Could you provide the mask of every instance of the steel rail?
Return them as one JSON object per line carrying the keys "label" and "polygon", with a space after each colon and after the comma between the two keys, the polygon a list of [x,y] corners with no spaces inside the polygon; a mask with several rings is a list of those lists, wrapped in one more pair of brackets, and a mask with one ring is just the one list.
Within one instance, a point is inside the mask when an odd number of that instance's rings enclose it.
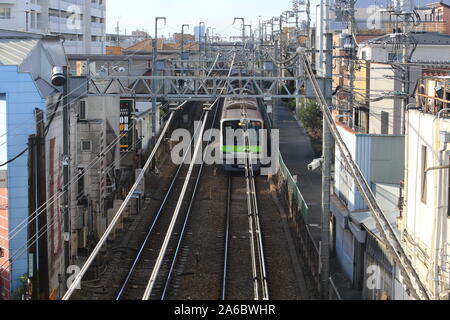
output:
{"label": "steel rail", "polygon": [[252,193],[250,183],[250,172],[249,174],[250,166],[248,163],[248,150],[246,153],[247,155],[245,159],[246,163],[245,164],[245,169],[247,200],[248,220],[249,224],[250,246],[251,251],[252,273],[252,277],[254,293],[254,299],[259,301],[259,292],[258,277],[256,252],[255,248],[253,220],[254,212],[252,197]]}
{"label": "steel rail", "polygon": [[116,214],[105,232],[89,257],[69,288],[61,300],[68,300],[72,295],[74,291],[80,284],[83,277],[108,238],[110,234],[113,230],[122,214],[125,210],[133,194],[139,185],[149,167],[152,162],[155,155],[173,119],[174,113],[172,112],[159,138],[142,171],[136,180],[135,184],[133,186]]}
{"label": "steel rail", "polygon": [[338,130],[328,106],[315,76],[308,58],[303,53],[300,60],[308,77],[313,85],[313,89],[317,97],[319,104],[339,149],[344,156],[344,161],[350,169],[350,173],[356,184],[375,221],[382,238],[386,241],[388,250],[393,256],[398,263],[400,270],[403,274],[407,287],[411,288],[411,294],[415,297],[421,299],[429,300],[431,296],[417,272],[414,268],[411,261],[403,248],[399,239],[394,229],[379,205],[367,181],[358,165],[355,162],[347,146],[343,140]]}
{"label": "steel rail", "polygon": [[[185,218],[174,255],[168,275],[166,280],[161,298],[161,300],[164,300],[168,291],[172,277],[173,272],[177,261],[179,252],[184,239],[185,233],[189,220],[192,210],[197,194],[198,189],[202,175],[205,163],[206,162],[202,161],[196,180],[193,191],[186,214]],[[217,118],[218,111],[218,107],[217,105],[215,112],[213,121],[210,129],[213,129],[215,123]],[[207,142],[206,143],[210,142],[212,135],[212,131]],[[206,152],[209,146],[209,144],[205,150],[205,154]]]}
{"label": "steel rail", "polygon": [[[190,165],[181,193],[170,224],[165,238],[159,254],[151,276],[148,282],[146,289],[142,298],[142,300],[149,300],[151,295],[157,278],[162,265],[163,260],[166,254],[169,242],[176,224],[186,193],[195,164],[195,160],[197,159],[200,148],[203,143],[202,139],[198,139],[198,141],[195,147],[193,158],[193,160]],[[205,111],[205,114],[202,126],[200,132],[200,136],[202,136],[209,116],[209,112],[214,105],[217,104],[220,99],[218,97],[211,106],[209,110]],[[231,72],[235,60],[235,55],[231,64],[230,70],[228,76]],[[212,136],[212,131],[209,139],[210,140]],[[215,113],[217,115],[217,108]]]}
{"label": "steel rail", "polygon": [[[135,183],[128,194],[124,202],[117,213],[114,217],[104,234],[80,271],[80,272],[75,278],[68,290],[63,297],[62,300],[68,300],[71,296],[76,288],[80,285],[82,278],[87,271],[90,266],[98,253],[117,223],[122,213],[125,209],[133,194],[139,185],[150,165],[161,143],[166,132],[170,126],[174,116],[174,112],[172,112],[160,136],[141,173],[137,178]],[[177,110],[178,110],[189,101],[185,101],[184,103],[179,106]],[[219,53],[212,67],[213,68],[219,57]],[[208,74],[208,77],[211,73],[211,70]]]}
{"label": "steel rail", "polygon": [[256,232],[256,240],[257,244],[259,261],[260,269],[260,277],[262,293],[262,300],[269,300],[269,293],[267,281],[267,275],[265,262],[263,242],[262,237],[262,233],[259,216],[259,212],[257,196],[253,166],[251,152],[249,152],[249,169],[253,203],[254,207],[254,221]]}
{"label": "steel rail", "polygon": [[168,190],[166,193],[162,203],[156,215],[148,232],[147,233],[145,238],[137,254],[129,271],[128,272],[126,277],[116,297],[116,301],[121,299],[138,264],[141,258],[143,252],[151,236],[156,225],[159,221],[161,215],[166,206],[168,200],[172,192],[172,191],[176,184],[176,181],[181,171],[184,166],[184,162],[187,157],[188,153],[191,149],[192,142],[194,141],[194,137],[192,137],[191,142],[187,151],[173,178]]}
{"label": "steel rail", "polygon": [[[184,156],[183,160],[179,166],[178,169],[173,178],[170,187],[166,193],[162,203],[143,242],[133,263],[116,297],[116,300],[120,300],[125,291],[132,276],[135,270],[145,248],[162,213],[165,208],[168,199],[171,194],[174,187],[177,179],[184,165],[184,162],[187,157],[188,153],[191,149],[191,147],[195,137],[195,133],[192,139],[188,149]],[[213,65],[208,74],[209,77],[213,69],[219,58],[219,53],[215,60]],[[204,115],[204,112],[201,117],[201,119]]]}
{"label": "steel rail", "polygon": [[[170,239],[172,236],[184,199],[190,180],[198,153],[203,142],[202,139],[199,139],[195,147],[193,159],[189,167],[185,182],[184,182],[181,193],[170,224],[168,229],[162,246],[155,265],[152,274],[150,278],[143,296],[142,300],[149,300],[155,283],[161,267],[165,255],[167,251]],[[210,111],[206,111],[204,118],[203,123],[200,130],[200,137],[203,134],[208,117]]]}
{"label": "steel rail", "polygon": [[228,258],[229,244],[230,222],[231,209],[232,191],[232,177],[231,173],[228,177],[227,194],[226,212],[225,233],[225,244],[224,255],[223,276],[221,294],[221,300],[226,300],[226,287],[228,267]]}

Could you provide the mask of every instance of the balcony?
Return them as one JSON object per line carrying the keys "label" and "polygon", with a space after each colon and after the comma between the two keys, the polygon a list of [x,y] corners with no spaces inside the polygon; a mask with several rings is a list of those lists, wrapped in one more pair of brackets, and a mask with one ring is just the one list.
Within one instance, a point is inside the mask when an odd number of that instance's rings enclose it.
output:
{"label": "balcony", "polygon": [[[441,76],[439,77],[429,77],[420,79],[416,93],[416,102],[417,106],[427,113],[438,115],[442,110],[450,108],[450,76]],[[450,74],[450,70],[448,73]]]}
{"label": "balcony", "polygon": [[432,32],[443,33],[447,33],[447,21],[435,21],[431,22],[422,22],[421,24],[414,28],[414,31],[421,32]]}

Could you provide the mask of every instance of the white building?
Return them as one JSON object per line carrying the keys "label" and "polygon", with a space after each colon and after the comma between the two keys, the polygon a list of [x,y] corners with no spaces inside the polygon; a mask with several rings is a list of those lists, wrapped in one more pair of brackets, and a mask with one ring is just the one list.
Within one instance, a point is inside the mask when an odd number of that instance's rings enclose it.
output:
{"label": "white building", "polygon": [[[397,50],[393,39],[388,35],[375,38],[359,44],[358,53],[359,59],[370,61],[369,80],[367,87],[370,91],[370,98],[369,107],[370,111],[369,120],[369,133],[374,134],[390,134],[401,135],[404,131],[404,104],[405,96],[403,93],[405,90],[402,79],[403,73],[399,68],[395,68],[390,64],[393,62],[401,62],[403,58],[401,51]],[[450,35],[428,32],[412,33],[412,37],[417,41],[417,46],[414,50],[412,45],[408,45],[407,54],[411,56],[411,62],[446,62],[450,60]],[[409,87],[411,97],[415,90],[414,85],[420,77],[423,71],[421,67],[414,66],[409,68],[409,80],[411,84]],[[360,94],[363,89],[357,89]],[[413,102],[412,97],[409,102]]]}
{"label": "white building", "polygon": [[0,1],[0,28],[4,29],[29,32],[61,35],[65,40],[64,46],[68,54],[82,53],[83,54],[103,54],[105,51],[105,38],[106,26],[105,22],[106,12],[105,0],[20,0],[18,1],[10,0]]}
{"label": "white building", "polygon": [[[350,288],[360,292],[360,298],[374,300],[385,299],[400,300],[407,299],[398,270],[395,262],[385,248],[374,219],[357,188],[343,159],[340,151],[336,148],[335,162],[334,191],[331,208],[333,216],[333,249],[335,258],[349,284]],[[349,150],[368,182],[382,209],[387,216],[390,222],[395,228],[400,212],[398,206],[400,195],[400,184],[403,179],[404,137],[397,135],[362,134],[354,131],[342,123],[337,123],[339,131]],[[375,286],[370,286],[370,279],[375,269],[379,270]]]}
{"label": "white building", "polygon": [[422,110],[410,110],[407,114],[406,152],[405,171],[405,213],[401,222],[402,238],[403,245],[422,281],[427,286],[432,298],[448,300],[450,288],[450,263],[449,259],[450,249],[449,235],[450,231],[450,174],[449,170],[450,160],[450,120],[447,114],[441,112],[442,108],[450,108],[450,77],[438,77],[423,80],[420,84],[417,101]]}

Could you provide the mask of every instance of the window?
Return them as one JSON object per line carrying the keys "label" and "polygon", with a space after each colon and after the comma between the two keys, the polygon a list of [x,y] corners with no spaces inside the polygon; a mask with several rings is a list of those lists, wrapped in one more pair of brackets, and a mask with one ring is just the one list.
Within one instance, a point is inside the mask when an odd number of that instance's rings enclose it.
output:
{"label": "window", "polygon": [[2,248],[0,248],[0,258],[3,258],[4,256],[4,249]]}
{"label": "window", "polygon": [[11,8],[0,8],[0,19],[11,19]]}
{"label": "window", "polygon": [[79,109],[78,120],[81,121],[85,121],[87,120],[86,109],[86,101],[80,101]]}
{"label": "window", "polygon": [[81,141],[81,151],[84,152],[91,152],[92,150],[92,142],[89,140],[85,140]]}
{"label": "window", "polygon": [[437,13],[437,21],[443,21],[443,12],[442,10],[438,10]]}
{"label": "window", "polygon": [[383,112],[382,110],[381,115],[381,134],[389,134],[389,113],[387,112]]}
{"label": "window", "polygon": [[426,174],[427,166],[427,148],[426,146],[422,146],[422,162],[421,166],[422,170],[421,169],[422,182],[421,199],[422,203],[426,204],[427,202],[427,172]]}
{"label": "window", "polygon": [[85,173],[85,169],[83,168],[79,168],[78,171],[78,178],[77,189],[78,194],[77,196],[77,200],[79,200],[84,196],[85,184],[85,179],[84,181]]}

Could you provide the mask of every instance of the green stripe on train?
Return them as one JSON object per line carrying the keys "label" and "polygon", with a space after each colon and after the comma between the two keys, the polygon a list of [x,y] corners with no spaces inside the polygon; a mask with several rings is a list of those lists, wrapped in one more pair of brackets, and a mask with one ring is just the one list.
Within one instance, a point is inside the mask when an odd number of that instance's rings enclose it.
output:
{"label": "green stripe on train", "polygon": [[263,149],[262,146],[250,146],[249,148],[244,146],[222,146],[221,149],[222,152],[244,152],[248,151],[256,153],[261,153]]}

